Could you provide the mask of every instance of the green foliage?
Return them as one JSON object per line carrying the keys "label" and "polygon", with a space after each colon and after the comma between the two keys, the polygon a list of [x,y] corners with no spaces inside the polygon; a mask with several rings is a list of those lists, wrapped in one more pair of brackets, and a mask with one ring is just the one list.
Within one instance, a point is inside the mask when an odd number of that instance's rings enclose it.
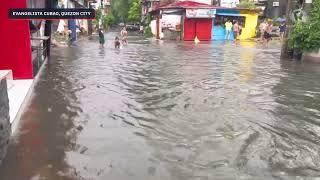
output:
{"label": "green foliage", "polygon": [[139,22],[141,18],[141,5],[140,0],[133,0],[131,4],[130,3],[130,8],[128,14],[128,20],[132,22]]}
{"label": "green foliage", "polygon": [[144,36],[148,38],[153,37],[153,36],[150,26],[147,26],[145,29]]}
{"label": "green foliage", "polygon": [[101,8],[100,8],[96,10],[95,19],[95,20],[99,22],[99,20],[102,16],[102,12]]}
{"label": "green foliage", "polygon": [[257,9],[257,8],[253,1],[247,0],[243,0],[236,6],[239,8],[243,8],[252,10]]}
{"label": "green foliage", "polygon": [[295,50],[297,52],[301,53],[305,52],[309,52],[320,49],[320,0],[315,0],[313,3],[313,7],[308,18],[306,22],[301,21],[301,20],[295,23],[293,29],[293,30],[290,34],[289,42],[289,46]]}
{"label": "green foliage", "polygon": [[148,14],[146,18],[145,23],[144,30],[145,28],[144,36],[148,38],[153,36],[150,25],[152,18],[150,14]]}
{"label": "green foliage", "polygon": [[113,0],[111,3],[111,8],[116,22],[126,22],[127,20],[129,8],[129,0]]}
{"label": "green foliage", "polygon": [[113,25],[115,22],[115,18],[111,10],[109,13],[108,11],[108,14],[102,17],[102,24],[104,29],[107,29],[107,27]]}

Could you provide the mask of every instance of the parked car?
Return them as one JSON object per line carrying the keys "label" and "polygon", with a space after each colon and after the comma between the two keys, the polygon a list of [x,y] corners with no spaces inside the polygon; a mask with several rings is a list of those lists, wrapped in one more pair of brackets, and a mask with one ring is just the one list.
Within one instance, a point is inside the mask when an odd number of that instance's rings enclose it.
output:
{"label": "parked car", "polygon": [[126,24],[126,29],[129,31],[138,31],[140,29],[140,25],[137,23],[130,23]]}

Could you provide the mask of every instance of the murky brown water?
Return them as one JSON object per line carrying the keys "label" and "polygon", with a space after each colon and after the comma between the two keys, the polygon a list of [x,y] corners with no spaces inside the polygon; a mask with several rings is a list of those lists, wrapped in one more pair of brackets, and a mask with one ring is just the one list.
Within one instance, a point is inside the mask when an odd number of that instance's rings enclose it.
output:
{"label": "murky brown water", "polygon": [[86,179],[111,180],[223,180],[246,179],[254,180],[291,179],[315,179],[320,176],[320,65],[279,60],[279,44],[273,43],[266,49],[252,42],[241,42],[237,45],[226,42],[215,42],[202,44],[148,41],[132,36],[128,46],[120,50],[113,49],[112,40],[115,34],[107,34],[107,48],[101,49],[96,41],[80,41],[78,47],[53,49],[51,61],[42,74],[31,101],[22,120],[20,134],[10,148],[9,153],[0,170],[0,180],[35,180],[39,179],[58,180]]}

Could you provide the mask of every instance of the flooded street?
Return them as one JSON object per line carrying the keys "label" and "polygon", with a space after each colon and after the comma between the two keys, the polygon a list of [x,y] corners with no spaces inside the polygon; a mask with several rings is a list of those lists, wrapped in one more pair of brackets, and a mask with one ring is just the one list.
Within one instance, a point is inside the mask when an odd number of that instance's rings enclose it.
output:
{"label": "flooded street", "polygon": [[106,47],[102,50],[96,40],[83,40],[78,42],[78,46],[67,48],[53,48],[51,59],[40,76],[29,104],[21,120],[21,128],[11,144],[7,157],[0,169],[0,180],[74,180],[79,179],[92,180],[231,180],[316,179],[320,177],[320,65],[280,60],[280,43],[274,42],[267,48],[250,41],[237,43],[218,41],[206,42],[196,45],[192,42],[167,42],[148,40],[133,36],[129,37],[129,45],[119,50],[113,48],[114,33],[108,33],[106,37]]}

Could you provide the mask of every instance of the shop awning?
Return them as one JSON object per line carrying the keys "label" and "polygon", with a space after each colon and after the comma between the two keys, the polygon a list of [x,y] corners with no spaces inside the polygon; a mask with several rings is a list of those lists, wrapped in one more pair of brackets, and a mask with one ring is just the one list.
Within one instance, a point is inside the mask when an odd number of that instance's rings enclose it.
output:
{"label": "shop awning", "polygon": [[240,16],[240,14],[238,13],[216,13],[216,15],[225,16]]}
{"label": "shop awning", "polygon": [[162,9],[161,14],[172,14],[175,15],[173,14],[180,15],[184,13],[184,9],[169,9],[167,10],[163,10]]}

